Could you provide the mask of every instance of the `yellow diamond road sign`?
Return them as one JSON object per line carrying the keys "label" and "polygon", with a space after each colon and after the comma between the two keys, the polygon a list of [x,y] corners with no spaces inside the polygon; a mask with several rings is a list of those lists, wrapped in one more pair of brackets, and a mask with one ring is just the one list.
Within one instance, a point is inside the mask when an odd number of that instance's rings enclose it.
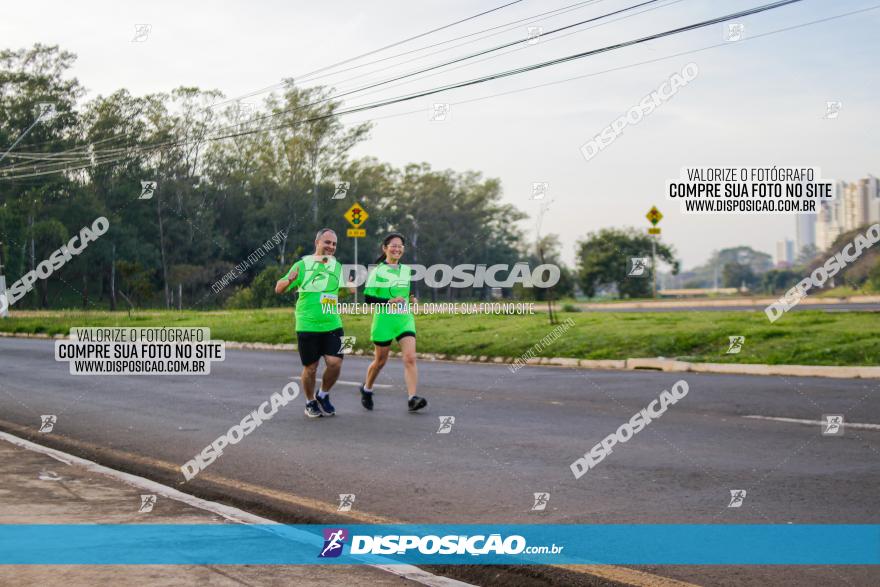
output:
{"label": "yellow diamond road sign", "polygon": [[361,228],[369,216],[362,206],[357,202],[344,214],[344,218],[350,223],[353,228]]}
{"label": "yellow diamond road sign", "polygon": [[652,206],[651,210],[646,215],[647,219],[655,226],[659,223],[663,216],[660,212],[656,207],[657,206]]}

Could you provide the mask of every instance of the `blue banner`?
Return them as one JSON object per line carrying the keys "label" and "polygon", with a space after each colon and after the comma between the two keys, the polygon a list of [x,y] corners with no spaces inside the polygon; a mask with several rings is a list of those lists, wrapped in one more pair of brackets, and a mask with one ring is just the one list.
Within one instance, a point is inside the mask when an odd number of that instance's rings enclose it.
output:
{"label": "blue banner", "polygon": [[191,525],[144,524],[128,525],[0,525],[0,564],[83,565],[124,564],[253,564],[485,564],[778,565],[880,565],[880,525],[412,525],[248,525],[231,523]]}

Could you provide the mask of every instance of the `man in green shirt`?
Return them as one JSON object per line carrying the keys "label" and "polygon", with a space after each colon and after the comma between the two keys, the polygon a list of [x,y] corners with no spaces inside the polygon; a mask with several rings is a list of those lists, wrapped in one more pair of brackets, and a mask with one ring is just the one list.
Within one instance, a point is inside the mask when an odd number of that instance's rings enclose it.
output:
{"label": "man in green shirt", "polygon": [[[305,413],[310,418],[335,415],[335,409],[330,401],[329,392],[339,376],[344,355],[342,351],[344,333],[341,318],[337,310],[338,292],[342,277],[342,265],[333,257],[337,244],[337,235],[332,229],[322,228],[315,238],[315,253],[304,257],[296,262],[282,279],[276,283],[275,292],[279,294],[296,288],[298,292],[295,315],[298,349],[303,367],[301,378],[307,401]],[[316,396],[315,387],[318,364],[323,355],[325,363],[320,389]]]}

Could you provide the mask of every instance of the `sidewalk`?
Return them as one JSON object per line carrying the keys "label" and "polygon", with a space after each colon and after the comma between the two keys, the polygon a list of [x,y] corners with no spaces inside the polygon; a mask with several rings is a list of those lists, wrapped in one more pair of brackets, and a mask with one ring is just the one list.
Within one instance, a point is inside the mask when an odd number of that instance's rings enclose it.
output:
{"label": "sidewalk", "polygon": [[[226,524],[237,523],[213,513],[158,494],[151,512],[140,512],[142,496],[150,492],[126,483],[15,445],[0,438],[0,524]],[[375,587],[419,585],[420,583],[368,566],[267,566],[194,565],[58,566],[0,565],[0,585],[69,587],[126,584],[151,587],[191,585],[232,586],[285,586],[368,585]]]}

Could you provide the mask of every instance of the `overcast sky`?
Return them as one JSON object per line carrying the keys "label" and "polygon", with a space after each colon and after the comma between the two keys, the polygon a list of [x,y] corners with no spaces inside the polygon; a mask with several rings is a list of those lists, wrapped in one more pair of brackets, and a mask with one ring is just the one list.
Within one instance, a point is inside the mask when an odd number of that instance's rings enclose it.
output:
{"label": "overcast sky", "polygon": [[[677,177],[682,166],[801,166],[821,168],[824,177],[851,181],[880,171],[880,125],[877,114],[880,9],[758,38],[763,33],[873,6],[875,1],[808,1],[737,20],[745,26],[742,41],[726,42],[722,24],[544,69],[346,117],[343,122],[377,119],[369,140],[356,148],[355,156],[370,155],[398,166],[424,161],[439,169],[476,170],[501,180],[505,199],[532,216],[523,226],[532,235],[539,203],[531,199],[532,182],[549,182],[552,202],[544,217],[543,231],[560,234],[568,263],[574,260],[574,243],[588,232],[611,226],[648,227],[644,214],[654,204],[663,212],[663,239],[673,244],[687,269],[706,260],[713,250],[743,244],[774,255],[776,241],[794,237],[795,216],[686,216],[662,197],[665,181]],[[252,0],[248,2],[50,2],[5,3],[0,24],[0,46],[17,49],[37,43],[56,44],[79,55],[73,73],[93,96],[125,88],[136,94],[170,90],[182,85],[219,89],[230,97],[237,97],[498,6],[506,1],[382,2],[301,2]],[[354,105],[576,53],[760,5],[762,1],[662,0],[644,7],[543,38],[538,43],[433,76],[347,101]],[[600,0],[546,20],[498,29],[502,34],[482,39],[485,33],[405,57],[412,58],[468,41],[477,41],[405,64],[389,61],[315,81],[346,89],[527,36],[527,26],[542,26],[547,31],[645,1]],[[697,78],[588,162],[578,148],[690,61],[700,67]],[[356,64],[472,33],[577,3],[573,0],[545,2],[528,0],[362,60]],[[433,102],[452,102],[451,119],[432,123],[427,115]],[[843,102],[837,119],[824,119],[826,101]],[[134,43],[135,24],[150,24],[149,37]]]}

